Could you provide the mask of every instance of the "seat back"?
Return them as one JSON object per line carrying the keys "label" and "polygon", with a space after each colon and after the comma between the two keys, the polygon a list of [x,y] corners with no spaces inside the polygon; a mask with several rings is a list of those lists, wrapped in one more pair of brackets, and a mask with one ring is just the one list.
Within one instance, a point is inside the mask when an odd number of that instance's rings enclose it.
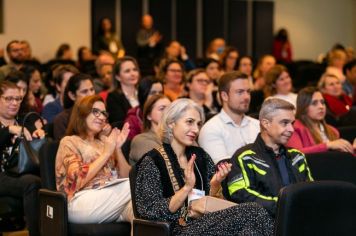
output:
{"label": "seat back", "polygon": [[39,152],[40,164],[40,168],[42,187],[43,188],[51,190],[56,190],[55,169],[55,160],[57,151],[59,146],[59,142],[57,141],[50,141],[50,140],[44,144],[41,148]]}
{"label": "seat back", "polygon": [[131,195],[132,207],[134,215],[135,218],[139,218],[136,206],[136,198],[135,194],[136,182],[136,176],[137,174],[136,165],[133,165],[129,173],[129,177],[130,185]]}
{"label": "seat back", "polygon": [[351,143],[353,143],[353,142],[356,137],[356,126],[346,126],[344,127],[338,127],[338,131],[340,132],[340,137],[347,140]]}
{"label": "seat back", "polygon": [[352,235],[356,230],[356,186],[350,183],[339,181],[317,181],[315,182],[306,182],[294,184],[281,189],[279,196],[276,221],[275,226],[275,235],[281,236],[308,235]]}
{"label": "seat back", "polygon": [[316,180],[333,180],[344,181],[352,183],[356,185],[356,159],[351,153],[333,151],[329,151],[329,152],[306,154],[306,158],[311,171],[312,176]]}

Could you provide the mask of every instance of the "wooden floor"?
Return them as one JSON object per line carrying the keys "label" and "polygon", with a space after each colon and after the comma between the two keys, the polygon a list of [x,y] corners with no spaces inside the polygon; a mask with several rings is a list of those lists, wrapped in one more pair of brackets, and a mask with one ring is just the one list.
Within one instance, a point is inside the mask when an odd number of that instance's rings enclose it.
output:
{"label": "wooden floor", "polygon": [[[4,232],[3,231],[2,236],[29,236],[29,232],[27,230],[24,230],[20,231],[8,232]],[[1,232],[0,234],[1,236]]]}

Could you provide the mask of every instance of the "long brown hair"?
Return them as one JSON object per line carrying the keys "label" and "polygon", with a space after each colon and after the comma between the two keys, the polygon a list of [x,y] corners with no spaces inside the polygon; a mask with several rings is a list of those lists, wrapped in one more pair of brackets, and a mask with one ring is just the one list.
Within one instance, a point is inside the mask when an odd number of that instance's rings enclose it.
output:
{"label": "long brown hair", "polygon": [[[296,118],[300,120],[310,131],[314,140],[316,144],[322,143],[323,141],[321,137],[320,132],[314,128],[313,123],[313,122],[307,114],[308,112],[308,108],[311,104],[313,95],[317,92],[320,92],[317,88],[313,87],[307,87],[299,91],[298,95],[297,100]],[[324,128],[326,135],[330,141],[336,140],[337,138],[336,134],[326,123],[324,119],[319,123],[324,127]]]}
{"label": "long brown hair", "polygon": [[275,95],[277,93],[276,86],[276,82],[279,78],[283,72],[288,72],[287,68],[285,66],[281,65],[274,65],[267,73],[265,77],[266,83],[266,84],[264,87],[264,92],[265,98]]}
{"label": "long brown hair", "polygon": [[145,102],[143,110],[143,126],[145,131],[149,131],[151,128],[152,127],[151,122],[152,121],[148,120],[148,117],[151,113],[156,102],[162,99],[166,98],[171,101],[170,98],[162,94],[157,94],[153,95]]}
{"label": "long brown hair", "polygon": [[86,119],[91,112],[94,104],[96,102],[102,102],[105,104],[102,98],[98,95],[92,95],[83,98],[76,102],[72,110],[69,123],[66,131],[66,135],[77,135],[84,139],[85,138],[87,137],[87,128]]}

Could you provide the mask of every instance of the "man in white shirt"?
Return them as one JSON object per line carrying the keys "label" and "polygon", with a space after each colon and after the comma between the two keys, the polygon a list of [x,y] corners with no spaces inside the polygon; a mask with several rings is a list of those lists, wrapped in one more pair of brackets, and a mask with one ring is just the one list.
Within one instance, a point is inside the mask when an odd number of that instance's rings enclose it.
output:
{"label": "man in white shirt", "polygon": [[219,81],[219,94],[223,105],[221,111],[206,123],[205,123],[200,132],[198,141],[200,146],[211,156],[215,164],[224,159],[230,158],[238,148],[254,142],[260,130],[259,121],[244,114],[249,110],[250,98],[250,88],[247,75],[244,74],[238,71],[223,74]]}

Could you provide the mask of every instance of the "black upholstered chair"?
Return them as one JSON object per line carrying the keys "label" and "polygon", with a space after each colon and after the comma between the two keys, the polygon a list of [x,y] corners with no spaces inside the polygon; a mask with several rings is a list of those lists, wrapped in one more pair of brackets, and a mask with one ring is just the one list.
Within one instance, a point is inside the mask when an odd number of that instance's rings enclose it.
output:
{"label": "black upholstered chair", "polygon": [[353,142],[356,137],[356,124],[355,126],[351,126],[339,127],[338,130],[340,133],[341,138],[348,140],[350,143],[354,143]]}
{"label": "black upholstered chair", "polygon": [[55,159],[59,143],[57,142],[49,142],[44,144],[40,151],[40,167],[42,184],[42,188],[39,193],[40,199],[40,225],[41,235],[59,236],[76,235],[130,235],[131,225],[125,222],[118,222],[98,224],[76,224],[68,222],[67,203],[67,199],[64,193],[56,191],[55,174]]}
{"label": "black upholstered chair", "polygon": [[310,154],[306,154],[306,158],[312,175],[315,180],[333,180],[344,181],[352,183],[356,185],[356,157],[349,153],[344,152],[332,151]]}
{"label": "black upholstered chair", "polygon": [[136,182],[136,166],[133,166],[131,170],[129,175],[131,192],[132,202],[132,206],[134,214],[135,219],[133,221],[133,232],[134,236],[148,236],[146,235],[163,236],[170,235],[170,225],[166,222],[159,222],[140,219],[137,211],[136,204],[135,184]]}
{"label": "black upholstered chair", "polygon": [[348,182],[336,181],[318,181],[314,182],[306,182],[290,185],[280,190],[275,225],[275,235],[280,236],[335,235],[354,235],[356,231],[356,186]]}

